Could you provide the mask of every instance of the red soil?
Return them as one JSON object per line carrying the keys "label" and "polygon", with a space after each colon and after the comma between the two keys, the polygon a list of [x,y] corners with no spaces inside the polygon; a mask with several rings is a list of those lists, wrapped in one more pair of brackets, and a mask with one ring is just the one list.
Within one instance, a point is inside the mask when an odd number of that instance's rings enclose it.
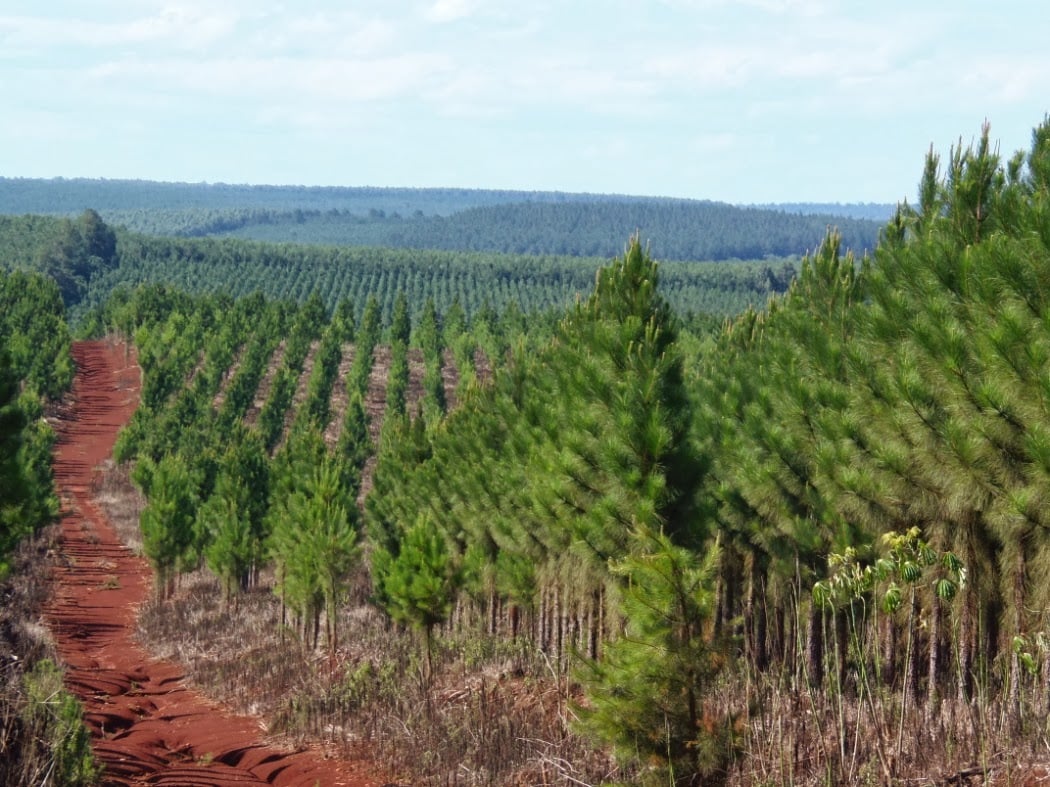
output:
{"label": "red soil", "polygon": [[54,574],[54,596],[44,614],[67,672],[66,685],[81,699],[97,758],[105,765],[104,785],[280,785],[374,787],[368,763],[355,763],[326,757],[311,749],[289,751],[264,742],[259,720],[233,714],[184,686],[182,670],[174,663],[153,659],[135,640],[136,614],[152,588],[148,564],[124,547],[94,500],[102,462],[111,454],[117,433],[136,407],[139,391],[139,371],[121,343],[86,342],[73,345],[77,369],[72,405],[59,420],[54,462],[56,479],[63,501],[59,564]]}

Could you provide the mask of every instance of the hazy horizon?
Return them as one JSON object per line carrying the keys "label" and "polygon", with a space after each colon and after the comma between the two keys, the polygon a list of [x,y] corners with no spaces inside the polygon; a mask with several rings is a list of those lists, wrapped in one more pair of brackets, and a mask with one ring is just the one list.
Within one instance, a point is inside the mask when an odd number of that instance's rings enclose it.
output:
{"label": "hazy horizon", "polygon": [[986,119],[1004,154],[1030,147],[1031,131],[1047,114],[1050,52],[1043,42],[1050,6],[1012,0],[993,5],[960,1],[944,12],[897,0],[876,5],[829,0],[671,0],[520,4],[497,0],[368,0],[352,5],[318,1],[289,5],[232,0],[218,8],[201,0],[103,0],[86,9],[71,0],[46,4],[13,0],[0,13],[0,91],[7,112],[0,134],[0,174],[11,177],[135,179],[163,182],[406,188],[458,188],[675,197],[743,204],[797,203],[894,203],[913,198],[929,146],[946,158],[952,145],[974,140]]}

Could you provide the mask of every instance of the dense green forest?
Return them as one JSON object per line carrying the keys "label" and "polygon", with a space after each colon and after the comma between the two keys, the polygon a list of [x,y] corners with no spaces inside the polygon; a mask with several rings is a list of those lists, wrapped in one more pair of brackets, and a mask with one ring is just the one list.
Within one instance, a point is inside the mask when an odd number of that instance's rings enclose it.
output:
{"label": "dense green forest", "polygon": [[447,217],[385,215],[375,212],[361,218],[342,211],[306,212],[246,216],[242,226],[207,233],[274,241],[314,242],[406,248],[487,251],[521,254],[608,257],[618,253],[623,242],[615,240],[637,231],[653,254],[664,260],[713,261],[797,256],[816,248],[829,226],[837,226],[848,246],[861,252],[874,247],[881,222],[824,215],[805,215],[753,208],[744,209],[721,203],[675,200],[618,201],[607,200],[598,202],[534,202],[493,205],[463,210]]}
{"label": "dense green forest", "polygon": [[875,221],[797,211],[735,207],[721,203],[611,195],[423,189],[318,188],[176,184],[124,181],[0,179],[0,267],[46,272],[57,280],[74,325],[106,301],[112,291],[161,282],[193,294],[226,293],[238,298],[257,291],[269,298],[301,301],[318,292],[330,312],[344,299],[360,314],[369,296],[378,297],[384,323],[390,320],[397,292],[404,293],[415,318],[429,298],[441,314],[457,303],[469,317],[485,309],[515,309],[532,314],[562,310],[591,289],[595,268],[622,251],[623,238],[639,233],[651,254],[665,260],[660,289],[678,312],[717,320],[766,303],[771,294],[785,292],[802,255],[816,247],[829,226],[835,226],[858,254],[874,246],[880,224]]}
{"label": "dense green forest", "polygon": [[107,222],[142,234],[192,237],[231,236],[264,241],[607,258],[621,252],[622,238],[637,232],[660,260],[715,261],[799,256],[815,248],[829,225],[837,227],[848,245],[859,253],[874,247],[879,227],[893,214],[890,206],[835,205],[743,207],[708,201],[633,196],[443,189],[324,188],[155,183],[134,181],[40,180],[0,179],[0,214],[55,214],[72,216],[89,207],[100,212]]}
{"label": "dense green forest", "polygon": [[[330,311],[347,299],[360,314],[371,296],[378,298],[384,323],[390,320],[398,292],[406,294],[412,315],[417,317],[429,297],[442,314],[457,304],[470,317],[486,309],[539,313],[564,308],[590,289],[601,259],[556,256],[277,244],[226,239],[190,239],[151,237],[113,230],[91,209],[74,219],[38,216],[0,216],[0,257],[4,267],[48,272],[58,280],[73,323],[105,302],[112,292],[148,283],[164,283],[192,294],[224,293],[239,297],[258,292],[270,298],[303,301],[316,292]],[[789,259],[752,262],[668,263],[661,289],[683,314],[705,314],[721,318],[765,303],[771,294],[784,291],[795,274],[796,261]]]}
{"label": "dense green forest", "polygon": [[4,578],[9,568],[5,557],[22,538],[53,518],[58,513],[58,501],[52,485],[50,459],[53,431],[44,418],[44,404],[59,397],[71,385],[73,374],[69,333],[65,322],[63,305],[56,283],[50,278],[36,274],[0,272],[0,441],[4,442],[0,456],[0,477],[3,481],[0,494],[0,578]]}
{"label": "dense green forest", "polygon": [[[1050,494],[1047,369],[1050,340],[1050,122],[1034,131],[1032,149],[1003,161],[984,132],[976,145],[928,157],[915,207],[901,206],[872,254],[858,260],[831,231],[788,288],[765,308],[745,310],[712,335],[689,332],[660,285],[665,273],[637,237],[599,273],[588,294],[533,334],[527,320],[440,318],[432,303],[415,316],[405,297],[396,298],[384,337],[388,348],[384,407],[367,408],[380,329],[376,299],[360,312],[345,300],[328,316],[318,298],[301,306],[263,299],[191,298],[163,288],[139,289],[105,305],[96,322],[135,335],[145,374],[142,406],[118,445],[149,501],[142,520],[147,554],[170,588],[180,572],[206,564],[231,600],[273,570],[273,588],[305,648],[339,649],[343,604],[367,555],[370,600],[401,628],[418,632],[422,691],[439,681],[453,644],[511,643],[544,656],[531,681],[548,674],[572,687],[572,729],[618,752],[625,777],[643,783],[896,782],[909,776],[942,781],[1031,757],[1045,748],[1050,682],[1047,642],[1047,499]],[[314,346],[308,405],[259,385],[268,368],[304,369],[294,347]],[[341,409],[327,408],[339,346],[348,359]],[[448,348],[459,369],[454,407],[440,382]],[[363,701],[357,693],[315,706],[346,719]]]}
{"label": "dense green forest", "polygon": [[141,212],[220,211],[250,209],[283,211],[306,210],[346,210],[365,216],[371,210],[409,214],[419,211],[429,215],[445,215],[470,207],[519,200],[527,194],[533,199],[548,201],[590,199],[590,195],[576,195],[553,192],[518,192],[498,190],[283,186],[191,183],[171,183],[137,180],[0,178],[0,214],[36,213],[73,216],[91,205],[101,212]]}

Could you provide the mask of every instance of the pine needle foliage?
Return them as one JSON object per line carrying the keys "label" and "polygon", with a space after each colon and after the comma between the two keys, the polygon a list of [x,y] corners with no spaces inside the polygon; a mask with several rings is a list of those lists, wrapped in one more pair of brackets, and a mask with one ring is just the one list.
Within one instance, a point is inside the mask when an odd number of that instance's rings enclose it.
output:
{"label": "pine needle foliage", "polygon": [[715,575],[718,564],[718,549],[710,549],[705,556],[673,544],[665,534],[651,533],[637,536],[640,543],[612,566],[613,572],[627,582],[620,601],[626,631],[607,645],[601,661],[583,661],[576,674],[587,688],[586,700],[577,710],[582,729],[613,746],[622,759],[641,763],[644,784],[699,784],[706,777],[723,772],[732,754],[735,733],[729,720],[705,701],[725,661],[725,654],[712,640],[709,632],[715,605]]}

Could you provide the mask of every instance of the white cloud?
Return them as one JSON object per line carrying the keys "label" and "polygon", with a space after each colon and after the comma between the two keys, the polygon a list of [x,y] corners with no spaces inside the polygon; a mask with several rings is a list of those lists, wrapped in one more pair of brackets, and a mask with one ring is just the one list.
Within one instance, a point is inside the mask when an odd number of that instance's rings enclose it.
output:
{"label": "white cloud", "polygon": [[660,0],[661,4],[677,10],[689,12],[708,12],[720,9],[755,9],[778,14],[799,14],[807,16],[817,15],[827,10],[830,4],[829,0]]}
{"label": "white cloud", "polygon": [[427,20],[437,23],[449,23],[470,16],[479,6],[478,0],[436,0],[425,10],[424,15]]}
{"label": "white cloud", "polygon": [[100,21],[87,18],[61,19],[38,16],[0,16],[0,34],[4,35],[6,46],[27,51],[55,50],[71,46],[95,48],[145,44],[193,49],[211,45],[234,31],[239,17],[229,13],[198,10],[188,6],[166,6],[154,14],[124,21]]}
{"label": "white cloud", "polygon": [[423,53],[406,53],[402,55],[373,58],[317,58],[304,60],[292,58],[239,58],[192,61],[173,59],[152,62],[136,59],[109,62],[92,68],[89,75],[100,82],[111,82],[144,90],[164,90],[187,91],[194,95],[214,95],[245,99],[255,96],[271,100],[283,97],[299,101],[306,97],[323,100],[368,101],[418,94],[448,68],[447,60],[442,55]]}

